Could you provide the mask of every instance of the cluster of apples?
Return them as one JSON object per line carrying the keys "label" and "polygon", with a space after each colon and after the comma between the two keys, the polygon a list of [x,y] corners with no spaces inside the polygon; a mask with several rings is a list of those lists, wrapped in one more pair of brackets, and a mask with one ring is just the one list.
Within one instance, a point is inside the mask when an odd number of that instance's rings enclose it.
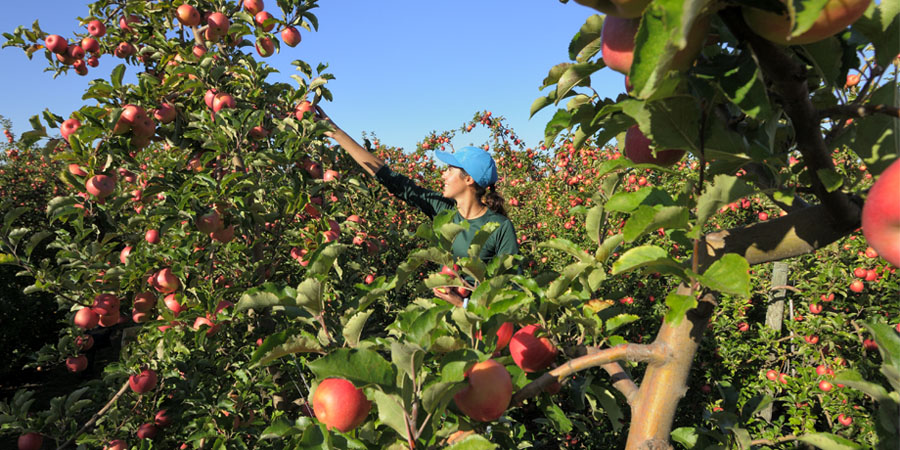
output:
{"label": "cluster of apples", "polygon": [[[185,4],[178,7],[176,11],[176,17],[181,24],[190,27],[196,27],[203,23],[207,26],[202,32],[202,37],[207,41],[216,42],[226,36],[230,25],[230,19],[222,12],[209,12],[202,14],[193,6]],[[272,31],[278,22],[269,12],[264,11],[264,0],[243,0],[243,7],[246,12],[253,15],[255,24],[258,28],[267,33]],[[268,57],[275,53],[275,41],[269,35],[258,38],[256,45],[257,53],[262,57]],[[298,30],[292,26],[287,26],[282,29],[280,34],[283,42],[290,47],[295,47],[301,40],[301,36]],[[195,55],[200,56],[204,53],[206,49],[195,47],[194,51]]]}

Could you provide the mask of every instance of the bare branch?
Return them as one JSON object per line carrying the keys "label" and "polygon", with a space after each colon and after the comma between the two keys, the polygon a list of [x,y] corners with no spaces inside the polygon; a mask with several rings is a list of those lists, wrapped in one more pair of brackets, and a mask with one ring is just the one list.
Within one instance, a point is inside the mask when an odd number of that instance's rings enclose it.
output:
{"label": "bare branch", "polygon": [[602,368],[607,371],[612,382],[612,386],[624,395],[628,404],[631,406],[639,391],[637,386],[628,374],[624,370],[618,362],[613,362],[602,365]]}
{"label": "bare branch", "polygon": [[104,415],[121,396],[125,393],[129,386],[128,380],[126,381],[115,395],[86,423],[67,441],[58,447],[58,450],[66,448],[74,442],[76,438],[89,429],[96,423],[98,419]]}

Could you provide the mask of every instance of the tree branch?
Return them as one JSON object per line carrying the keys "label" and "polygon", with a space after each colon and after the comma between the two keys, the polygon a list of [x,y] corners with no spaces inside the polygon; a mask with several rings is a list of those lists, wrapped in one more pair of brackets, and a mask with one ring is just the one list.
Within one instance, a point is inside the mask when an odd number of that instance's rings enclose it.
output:
{"label": "tree branch", "polygon": [[843,117],[860,118],[870,116],[877,114],[884,114],[896,118],[900,118],[900,108],[894,107],[889,105],[877,104],[866,104],[864,105],[842,105],[820,110],[819,115],[820,119],[838,117]]}
{"label": "tree branch", "polygon": [[820,116],[810,99],[805,68],[774,44],[755,34],[745,23],[739,7],[732,7],[722,10],[719,14],[728,27],[737,38],[751,48],[766,79],[773,84],[775,90],[781,98],[781,103],[795,131],[797,147],[801,153],[809,170],[813,189],[835,223],[845,226],[856,221],[860,213],[860,206],[851,201],[849,196],[840,190],[829,192],[817,175],[818,170],[834,170],[834,165],[820,130]]}
{"label": "tree branch", "polygon": [[661,363],[669,357],[669,350],[663,343],[657,343],[646,345],[629,343],[597,351],[568,361],[562,365],[544,374],[515,393],[512,399],[512,404],[519,404],[526,399],[536,396],[546,387],[555,381],[559,381],[579,371],[620,361],[643,362],[654,362]]}
{"label": "tree branch", "polygon": [[860,208],[857,208],[857,213],[850,222],[844,221],[838,223],[823,205],[814,205],[768,221],[755,223],[747,226],[711,233],[702,238],[699,255],[701,269],[707,267],[727,253],[736,253],[744,257],[752,265],[781,260],[813,252],[847,235],[860,226]]}
{"label": "tree branch", "polygon": [[86,423],[68,440],[66,442],[59,446],[57,450],[60,450],[66,448],[74,442],[76,438],[95,424],[98,419],[104,415],[121,396],[125,393],[129,386],[128,380],[126,381],[115,395]]}
{"label": "tree branch", "polygon": [[612,382],[612,386],[625,396],[626,400],[629,405],[633,405],[633,402],[639,391],[637,386],[618,362],[612,362],[601,366],[610,376]]}

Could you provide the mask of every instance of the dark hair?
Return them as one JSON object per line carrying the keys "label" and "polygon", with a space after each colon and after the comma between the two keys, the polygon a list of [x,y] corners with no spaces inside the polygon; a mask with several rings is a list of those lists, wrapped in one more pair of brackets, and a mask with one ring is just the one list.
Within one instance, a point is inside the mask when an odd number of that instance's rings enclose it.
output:
{"label": "dark hair", "polygon": [[[507,217],[507,213],[505,207],[505,199],[497,192],[494,183],[486,188],[481,186],[476,182],[474,185],[476,192],[476,198],[491,210],[496,213]],[[460,171],[459,173],[461,178],[470,175],[463,169],[459,167]]]}

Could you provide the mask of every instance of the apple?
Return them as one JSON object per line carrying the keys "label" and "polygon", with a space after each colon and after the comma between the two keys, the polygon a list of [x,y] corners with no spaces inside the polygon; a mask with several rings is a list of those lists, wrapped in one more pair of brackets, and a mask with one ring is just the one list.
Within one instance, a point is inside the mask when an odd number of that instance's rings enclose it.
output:
{"label": "apple", "polygon": [[778,372],[772,369],[771,369],[766,372],[766,376],[769,380],[774,381],[778,378]]}
{"label": "apple", "polygon": [[833,387],[832,383],[829,382],[825,380],[821,380],[818,385],[819,389],[825,392],[829,392]]}
{"label": "apple", "polygon": [[760,221],[767,221],[769,218],[769,216],[767,212],[761,212],[757,214]]}
{"label": "apple", "polygon": [[65,54],[68,49],[68,42],[62,37],[58,35],[50,35],[45,38],[45,47],[53,53],[60,54]]}
{"label": "apple", "polygon": [[122,41],[118,44],[113,51],[113,55],[119,58],[126,58],[132,56],[136,51],[135,47],[131,43]]}
{"label": "apple", "polygon": [[68,164],[67,169],[68,170],[70,174],[77,176],[87,176],[87,172],[77,164],[75,163],[70,163],[72,164]]}
{"label": "apple", "polygon": [[154,278],[156,289],[163,293],[171,293],[177,290],[180,285],[179,279],[173,274],[171,268],[165,268],[157,272]]}
{"label": "apple", "polygon": [[171,418],[168,413],[167,409],[163,409],[158,411],[154,418],[154,422],[157,426],[161,427],[165,427],[171,424]]}
{"label": "apple", "polygon": [[187,4],[183,4],[177,8],[176,12],[176,16],[179,22],[184,25],[190,27],[199,25],[201,18],[200,14],[195,7]]}
{"label": "apple", "polygon": [[100,326],[105,327],[110,327],[115,325],[119,323],[121,316],[117,310],[109,314],[104,315],[100,315],[98,322]]}
{"label": "apple", "polygon": [[139,439],[152,439],[158,434],[158,429],[156,425],[152,423],[145,423],[140,425],[136,433],[136,434]]}
{"label": "apple", "polygon": [[488,359],[473,366],[465,374],[467,383],[466,387],[454,395],[454,402],[459,410],[468,417],[476,421],[487,422],[495,420],[502,416],[508,407],[512,394],[512,383],[510,375],[505,367],[493,359]]}
{"label": "apple", "polygon": [[651,0],[574,0],[580,4],[589,7],[612,16],[627,18],[633,18],[640,17],[644,9]]}
{"label": "apple", "polygon": [[69,136],[76,132],[81,125],[79,120],[71,118],[64,121],[60,126],[60,132],[63,138],[64,139],[68,140]]}
{"label": "apple", "polygon": [[804,337],[805,341],[810,344],[813,345],[817,344],[819,340],[818,336],[814,335],[809,335]]}
{"label": "apple", "polygon": [[193,324],[192,328],[198,332],[203,325],[208,327],[206,334],[208,337],[216,333],[220,326],[214,322],[208,317],[201,316],[196,318]]}
{"label": "apple", "polygon": [[823,310],[823,306],[817,303],[812,303],[810,304],[809,305],[809,309],[810,313],[815,314],[820,314]]}
{"label": "apple", "polygon": [[222,229],[223,225],[220,215],[216,210],[211,210],[209,213],[199,216],[196,221],[196,225],[199,231],[204,234],[212,233]]}
{"label": "apple", "polygon": [[119,25],[120,29],[126,32],[134,32],[135,30],[129,26],[131,24],[140,22],[140,18],[135,15],[130,15],[128,16],[122,16],[119,21]]}
{"label": "apple", "polygon": [[80,372],[87,368],[88,362],[86,355],[80,355],[73,357],[68,357],[65,363],[66,367],[69,372],[76,373]]}
{"label": "apple", "polygon": [[128,444],[124,440],[118,439],[109,442],[104,448],[104,450],[128,450]]}
{"label": "apple", "polygon": [[283,42],[290,47],[294,47],[301,42],[301,36],[299,32],[295,27],[291,26],[292,27],[288,27],[281,31],[281,37]]}
{"label": "apple", "polygon": [[161,123],[166,124],[172,122],[176,118],[177,112],[174,106],[168,103],[162,103],[153,113],[153,117]]}
{"label": "apple", "polygon": [[333,181],[339,179],[340,175],[337,171],[330,169],[324,171],[323,176],[323,181],[328,182]]}
{"label": "apple", "polygon": [[85,54],[85,50],[79,45],[75,44],[70,44],[66,51],[66,55],[73,60],[79,60],[84,58]]}
{"label": "apple", "polygon": [[218,91],[214,89],[208,89],[205,94],[204,97],[204,101],[208,108],[212,109],[213,107],[213,103],[218,93]]}
{"label": "apple", "polygon": [[119,298],[111,294],[98,294],[94,299],[91,309],[100,316],[117,313],[120,306],[120,302]]}
{"label": "apple", "polygon": [[267,137],[269,133],[263,126],[259,125],[251,128],[248,135],[251,139],[259,140],[257,139],[263,139]]}
{"label": "apple", "polygon": [[364,422],[371,408],[371,404],[361,389],[356,388],[351,382],[340,378],[327,378],[318,385],[311,401],[316,418],[326,425],[327,429],[336,428],[342,432],[347,432],[355,428]]}
{"label": "apple", "polygon": [[313,111],[313,106],[309,101],[303,101],[299,103],[295,109],[295,116],[298,120],[302,120],[305,113],[309,111]]}
{"label": "apple", "polygon": [[[601,52],[604,63],[609,67],[625,75],[629,75],[634,56],[635,44],[634,40],[638,30],[640,22],[640,18],[622,18],[608,15],[604,20],[601,32]],[[670,66],[673,70],[685,70],[691,66],[705,43],[711,21],[707,18],[697,19],[688,34],[686,46],[673,55]]]}
{"label": "apple", "polygon": [[99,320],[99,315],[90,308],[86,307],[77,311],[74,317],[74,324],[80,328],[87,330],[95,328],[98,324]]}
{"label": "apple", "polygon": [[269,13],[265,11],[261,11],[254,15],[254,20],[258,27],[261,27],[263,31],[268,32],[272,31],[275,25],[274,21],[265,26],[266,21],[272,20],[273,16]]}
{"label": "apple", "polygon": [[666,167],[673,165],[681,159],[686,151],[678,149],[656,150],[655,157],[650,147],[651,142],[640,130],[637,125],[633,125],[627,130],[625,140],[625,153],[627,157],[637,164],[643,164],[648,163]]}
{"label": "apple", "polygon": [[209,234],[212,240],[223,243],[227,243],[231,241],[234,237],[235,231],[235,225],[229,225]]}
{"label": "apple", "polygon": [[106,31],[106,27],[104,23],[99,20],[93,20],[89,22],[87,28],[90,35],[94,37],[101,37],[105,35]]}
{"label": "apple", "polygon": [[505,348],[509,343],[513,335],[514,326],[512,322],[504,322],[499,328],[496,333],[497,337],[497,342],[495,352],[498,352]]}
{"label": "apple", "polygon": [[866,257],[871,259],[878,258],[879,255],[875,249],[870,246],[865,250],[865,255]]}
{"label": "apple", "polygon": [[99,64],[99,60],[97,56],[93,55],[87,59],[86,64],[91,67],[97,67]]}
{"label": "apple", "polygon": [[865,286],[862,280],[854,280],[850,285],[849,289],[853,292],[855,293],[859,293],[863,291]]}
{"label": "apple", "polygon": [[779,375],[778,373],[778,381],[782,384],[787,385],[788,383],[788,379],[789,379],[788,375],[784,373],[780,373]]}
{"label": "apple", "polygon": [[209,27],[210,32],[220,37],[226,35],[228,30],[230,26],[230,22],[226,15],[220,12],[212,12],[207,19],[207,23]]}
{"label": "apple", "polygon": [[39,433],[34,432],[31,432],[20,435],[17,440],[17,444],[18,450],[40,450],[43,444],[43,435]]}
{"label": "apple", "polygon": [[787,14],[780,14],[746,6],[742,9],[744,20],[751,29],[759,35],[768,40],[783,45],[804,45],[820,41],[834,35],[843,30],[860,18],[869,6],[872,0],[828,0],[815,22],[808,30],[797,36],[791,38],[791,20]]}
{"label": "apple", "polygon": [[76,337],[75,342],[77,348],[81,351],[85,351],[89,350],[93,347],[94,343],[94,338],[90,335],[80,336]]}
{"label": "apple", "polygon": [[156,372],[149,369],[144,369],[139,374],[130,376],[128,382],[131,389],[136,393],[143,394],[152,390],[156,387],[158,379]]}
{"label": "apple", "polygon": [[864,235],[868,243],[881,257],[895,266],[900,266],[900,204],[897,200],[897,195],[900,190],[900,158],[882,172],[869,191],[862,212],[862,227]]}
{"label": "apple", "polygon": [[555,360],[558,351],[548,338],[544,337],[536,338],[535,333],[540,329],[538,325],[528,325],[515,333],[511,339],[509,344],[510,352],[515,363],[524,371],[530,373],[540,371],[548,367]]}
{"label": "apple", "polygon": [[263,0],[243,0],[243,7],[249,14],[254,15],[258,13],[264,9],[264,4]]}
{"label": "apple", "polygon": [[199,45],[195,45],[194,47],[193,45],[192,53],[195,57],[200,58],[205,55],[207,51],[205,47]]}
{"label": "apple", "polygon": [[155,229],[149,229],[145,234],[145,241],[151,244],[157,244],[160,242],[160,238],[159,231]]}
{"label": "apple", "polygon": [[99,52],[100,48],[99,43],[96,39],[90,37],[86,37],[81,40],[80,46],[84,52],[95,53]]}
{"label": "apple", "polygon": [[119,259],[122,264],[127,264],[127,259],[130,254],[132,247],[130,246],[125,246],[120,252]]}
{"label": "apple", "polygon": [[840,424],[845,426],[849,426],[851,425],[853,420],[851,416],[848,416],[842,413],[838,415],[838,420]]}
{"label": "apple", "polygon": [[374,280],[375,278],[373,274],[369,274],[365,277],[364,282],[366,285],[370,284],[375,281]]}
{"label": "apple", "polygon": [[860,79],[860,74],[848,74],[846,78],[845,87],[846,88],[855,86],[859,83]]}
{"label": "apple", "polygon": [[169,293],[164,299],[164,303],[168,309],[172,311],[176,318],[184,309],[182,304],[178,302],[177,298],[175,293]]}
{"label": "apple", "polygon": [[863,279],[865,278],[867,274],[867,270],[865,268],[861,267],[857,267],[854,271],[854,275],[858,278]]}
{"label": "apple", "polygon": [[256,44],[256,49],[258,53],[262,57],[268,57],[274,54],[274,41],[266,36],[259,39]]}
{"label": "apple", "polygon": [[156,296],[152,292],[148,291],[137,293],[133,301],[133,308],[141,312],[146,312],[152,309],[156,305],[157,301]]}
{"label": "apple", "polygon": [[223,93],[215,94],[212,104],[212,108],[214,112],[218,112],[225,108],[235,108],[236,105],[235,100],[230,94]]}
{"label": "apple", "polygon": [[867,350],[873,351],[878,349],[878,344],[874,340],[867,338],[863,340],[863,347]]}

